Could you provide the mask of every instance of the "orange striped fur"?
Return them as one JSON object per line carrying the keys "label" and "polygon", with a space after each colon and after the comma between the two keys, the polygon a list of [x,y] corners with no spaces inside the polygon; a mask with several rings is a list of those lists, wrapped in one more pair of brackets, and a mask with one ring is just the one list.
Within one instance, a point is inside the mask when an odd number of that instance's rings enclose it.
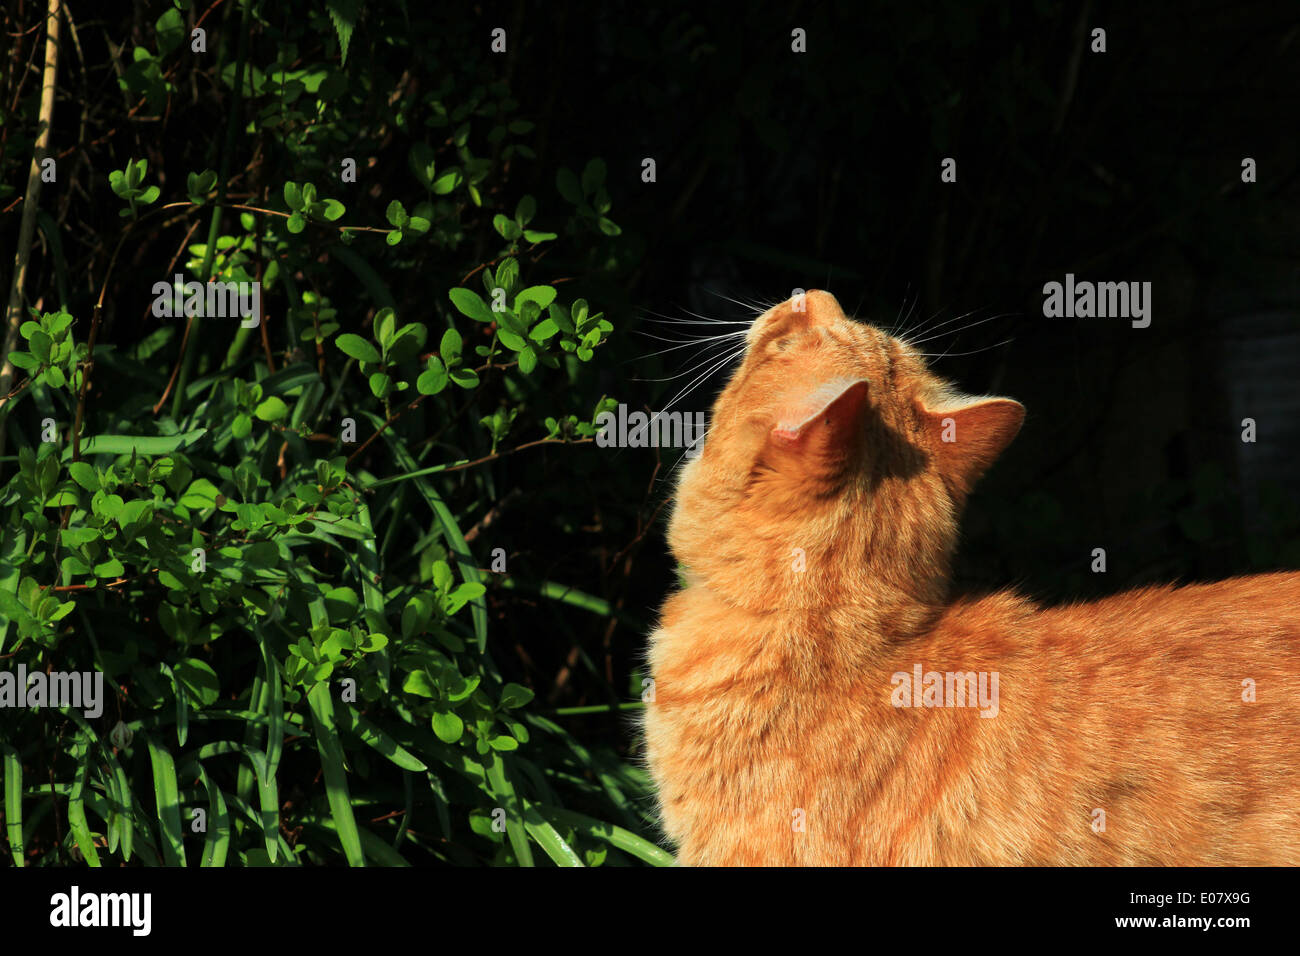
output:
{"label": "orange striped fur", "polygon": [[[964,397],[930,373],[915,349],[875,328],[846,319],[832,295],[814,291],[764,312],[748,332],[746,356],[716,404],[704,450],[682,472],[668,536],[687,583],[667,600],[649,649],[655,691],[643,717],[647,760],[658,789],[662,821],[683,865],[1298,864],[1300,853],[1300,573],[1278,573],[1192,586],[1147,588],[1091,603],[1047,610],[1012,592],[953,602],[947,589],[960,512],[974,482],[1018,432],[1024,408],[1008,399]],[[996,714],[971,706],[895,706],[919,664],[923,672],[997,675]]]}

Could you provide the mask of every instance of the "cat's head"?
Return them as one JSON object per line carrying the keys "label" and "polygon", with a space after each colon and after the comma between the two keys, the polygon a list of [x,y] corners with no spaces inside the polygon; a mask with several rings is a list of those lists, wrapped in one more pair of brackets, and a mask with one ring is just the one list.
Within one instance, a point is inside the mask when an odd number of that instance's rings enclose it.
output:
{"label": "cat's head", "polygon": [[961,508],[974,483],[1018,432],[1024,415],[1023,405],[1006,398],[964,396],[928,370],[923,355],[897,337],[845,316],[836,299],[827,292],[811,291],[763,312],[747,332],[744,359],[715,403],[704,448],[683,470],[669,533],[670,545],[690,576],[736,604],[757,609],[830,607],[879,598],[882,606],[910,600],[942,601]]}

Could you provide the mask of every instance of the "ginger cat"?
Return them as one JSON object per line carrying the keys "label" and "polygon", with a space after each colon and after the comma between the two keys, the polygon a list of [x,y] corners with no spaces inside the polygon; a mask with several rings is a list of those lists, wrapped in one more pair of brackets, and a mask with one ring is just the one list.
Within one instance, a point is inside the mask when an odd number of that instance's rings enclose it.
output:
{"label": "ginger cat", "polygon": [[903,341],[845,317],[833,295],[817,291],[767,310],[747,330],[745,358],[718,399],[703,452],[682,473],[668,536],[687,583],[667,600],[649,650],[655,690],[643,716],[647,759],[658,789],[662,821],[683,865],[1216,865],[1300,863],[1300,572],[1259,575],[1200,585],[1146,588],[1087,604],[1045,610],[1013,592],[951,602],[947,589],[960,512],[974,482],[1018,432],[1025,410],[1013,400],[962,396],[928,371],[921,355]]}

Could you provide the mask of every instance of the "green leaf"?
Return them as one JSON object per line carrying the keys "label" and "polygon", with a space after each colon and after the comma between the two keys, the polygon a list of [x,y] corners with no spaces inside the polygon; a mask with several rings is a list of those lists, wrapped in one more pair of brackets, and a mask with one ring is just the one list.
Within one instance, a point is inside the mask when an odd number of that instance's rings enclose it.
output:
{"label": "green leaf", "polygon": [[429,366],[418,378],[416,384],[417,391],[425,395],[432,395],[441,392],[446,386],[449,380],[446,368],[437,356],[430,356]]}
{"label": "green leaf", "polygon": [[358,335],[351,333],[345,333],[335,338],[335,344],[346,354],[355,359],[362,361],[376,363],[381,362],[381,356],[379,352],[370,342]]}
{"label": "green leaf", "polygon": [[582,176],[581,186],[584,194],[589,195],[594,194],[604,182],[606,177],[606,165],[603,159],[597,157],[591,159],[585,167]]}
{"label": "green leaf", "polygon": [[464,181],[464,176],[461,170],[457,169],[453,169],[437,177],[432,184],[432,191],[437,195],[444,195],[450,193]]}
{"label": "green leaf", "polygon": [[255,414],[259,419],[269,422],[278,421],[288,413],[288,407],[282,399],[273,396],[265,399],[256,407]]}
{"label": "green leaf", "polygon": [[449,290],[449,297],[457,309],[463,314],[476,321],[485,323],[492,322],[495,317],[482,298],[476,293],[471,290],[457,287]]}
{"label": "green leaf", "polygon": [[583,190],[577,175],[565,166],[557,172],[556,182],[557,188],[563,198],[575,205],[581,204],[584,200]]}
{"label": "green leaf", "polygon": [[515,299],[515,309],[520,309],[525,302],[535,302],[541,309],[545,309],[556,299],[556,290],[550,286],[531,286],[519,292]]}
{"label": "green leaf", "polygon": [[458,360],[462,354],[463,342],[461,335],[453,328],[449,328],[443,335],[440,343],[439,352],[445,363],[449,366]]}
{"label": "green leaf", "polygon": [[498,327],[497,332],[497,336],[502,343],[512,351],[519,352],[528,346],[526,340],[521,336],[502,327]]}
{"label": "green leaf", "polygon": [[494,228],[504,239],[511,240],[518,238],[522,234],[522,230],[518,223],[502,214],[495,214],[493,222]]}
{"label": "green leaf", "polygon": [[32,334],[29,340],[31,353],[43,364],[49,363],[54,340],[43,330],[37,329]]}
{"label": "green leaf", "polygon": [[534,691],[515,683],[507,683],[502,690],[500,704],[503,708],[512,709],[524,706],[534,699]]}
{"label": "green leaf", "polygon": [[116,558],[111,558],[103,562],[96,564],[94,568],[94,573],[96,577],[105,578],[117,578],[124,574],[125,568],[122,562]]}
{"label": "green leaf", "polygon": [[530,345],[522,349],[518,354],[519,368],[522,374],[527,375],[531,374],[536,367],[538,361],[536,350]]}
{"label": "green leaf", "polygon": [[195,658],[186,658],[175,665],[173,669],[178,681],[183,685],[189,695],[200,703],[201,708],[211,707],[217,700],[220,693],[220,682],[214,669],[206,663]]}
{"label": "green leaf", "polygon": [[219,493],[218,488],[205,478],[200,478],[193,481],[185,492],[179,497],[178,503],[188,508],[210,508],[216,506],[216,499]]}
{"label": "green leaf", "polygon": [[341,65],[345,65],[351,39],[361,7],[361,0],[326,0],[326,8],[335,27],[340,47],[341,57]]}
{"label": "green leaf", "polygon": [[460,740],[464,730],[464,724],[461,718],[453,712],[433,713],[432,720],[432,727],[439,739],[448,744],[453,744]]}
{"label": "green leaf", "polygon": [[479,383],[479,378],[477,374],[474,370],[465,368],[456,368],[449,372],[451,380],[457,385],[466,389],[476,388]]}
{"label": "green leaf", "polygon": [[97,472],[92,465],[80,461],[76,461],[69,464],[69,474],[75,482],[87,491],[94,492],[100,490],[100,484]]}

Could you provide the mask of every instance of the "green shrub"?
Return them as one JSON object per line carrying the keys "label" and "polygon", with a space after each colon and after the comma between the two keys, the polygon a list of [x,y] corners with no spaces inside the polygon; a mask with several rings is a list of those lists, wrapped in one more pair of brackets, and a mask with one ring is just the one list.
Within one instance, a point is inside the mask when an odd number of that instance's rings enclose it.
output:
{"label": "green shrub", "polygon": [[[10,671],[100,671],[106,676],[103,714],[86,716],[72,706],[0,710],[5,835],[15,864],[166,864],[672,862],[649,839],[645,773],[569,734],[494,662],[488,589],[521,586],[504,572],[504,554],[475,554],[464,536],[498,498],[493,467],[523,447],[590,443],[595,415],[611,405],[585,370],[615,327],[599,307],[565,290],[551,262],[578,276],[615,267],[618,244],[602,161],[544,173],[555,188],[522,195],[512,180],[535,159],[527,122],[506,85],[455,54],[462,37],[408,22],[401,4],[367,4],[363,43],[353,3],[229,4],[224,29],[210,21],[206,57],[189,49],[195,11],[164,8],[120,84],[143,118],[183,105],[194,77],[223,91],[226,127],[184,143],[154,144],[94,185],[93,202],[115,221],[95,237],[94,289],[45,293],[64,307],[34,310],[21,327],[14,395],[1,410],[9,444],[0,496],[0,653]],[[194,282],[260,282],[262,321],[184,314],[188,299],[172,275]],[[137,296],[118,316],[148,308],[151,282],[160,326],[130,345],[104,337],[105,294]],[[186,237],[175,267],[139,284],[126,267],[131,251],[166,227]],[[418,55],[438,63],[437,83],[415,84],[384,69],[385,61]],[[599,601],[562,588],[560,596],[609,614]],[[126,112],[116,90],[102,104]],[[34,131],[34,101],[20,119]]]}

